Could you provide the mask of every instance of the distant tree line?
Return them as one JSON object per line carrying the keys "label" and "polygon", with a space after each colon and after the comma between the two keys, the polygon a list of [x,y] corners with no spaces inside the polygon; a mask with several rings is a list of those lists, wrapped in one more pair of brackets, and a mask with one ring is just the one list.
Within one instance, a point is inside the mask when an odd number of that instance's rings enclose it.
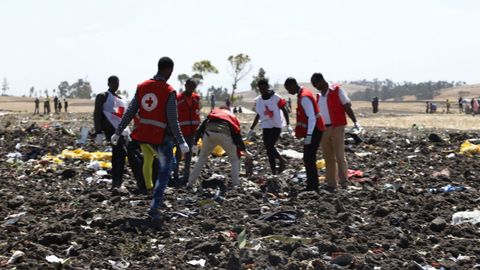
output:
{"label": "distant tree line", "polygon": [[85,79],[78,79],[77,81],[70,85],[67,81],[63,81],[59,84],[58,88],[58,92],[57,92],[60,97],[77,98],[90,99],[92,96],[92,88],[90,82]]}
{"label": "distant tree line", "polygon": [[349,95],[352,100],[359,100],[370,101],[375,96],[382,100],[394,99],[398,101],[402,100],[406,96],[415,96],[417,100],[421,100],[432,99],[439,94],[439,90],[465,84],[465,82],[432,81],[416,83],[406,81],[402,82],[395,82],[389,79],[382,80],[374,79],[372,81],[364,79],[362,80],[350,81],[346,83],[366,86],[366,90],[356,92]]}

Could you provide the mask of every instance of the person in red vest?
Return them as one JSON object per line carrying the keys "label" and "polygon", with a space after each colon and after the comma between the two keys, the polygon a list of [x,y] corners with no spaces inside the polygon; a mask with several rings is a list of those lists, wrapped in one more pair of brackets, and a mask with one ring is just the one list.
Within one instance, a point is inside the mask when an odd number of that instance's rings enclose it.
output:
{"label": "person in red vest", "polygon": [[[186,142],[190,148],[192,147],[194,136],[197,129],[200,124],[200,96],[195,91],[197,83],[193,78],[188,78],[185,84],[185,91],[177,94],[177,101],[178,119],[181,130]],[[191,155],[190,152],[185,155],[185,160],[183,178],[180,180],[178,176],[179,172],[179,163],[181,159],[181,151],[176,151],[176,164],[174,170],[174,182],[179,185],[184,185],[188,179],[190,174]]]}
{"label": "person in red vest", "polygon": [[239,177],[239,173],[240,167],[239,158],[243,151],[245,154],[246,158],[250,160],[251,156],[246,149],[241,137],[240,122],[233,113],[231,113],[229,108],[225,107],[214,108],[200,126],[196,133],[194,141],[194,145],[196,145],[200,137],[202,137],[202,148],[197,162],[188,180],[187,187],[189,188],[193,187],[205,164],[208,160],[209,155],[216,146],[219,145],[224,149],[228,156],[232,167],[231,170],[231,177],[233,186],[237,186],[240,184]]}
{"label": "person in red vest", "polygon": [[160,221],[159,207],[163,204],[164,192],[168,184],[174,162],[173,151],[174,140],[176,140],[181,152],[185,154],[189,152],[189,148],[182,134],[178,124],[177,112],[176,91],[167,82],[173,71],[174,64],[173,60],[168,57],[161,57],[158,63],[158,72],[153,78],[145,81],[137,86],[137,90],[115,133],[111,138],[113,145],[117,144],[121,134],[131,120],[138,114],[138,123],[132,133],[132,139],[143,144],[148,144],[155,152],[158,162],[158,171],[154,189],[152,202],[148,214],[153,221]]}
{"label": "person in red vest", "polygon": [[311,77],[311,83],[320,92],[317,96],[317,100],[321,113],[325,120],[326,128],[321,143],[322,151],[325,159],[326,167],[326,172],[327,186],[331,189],[337,189],[337,177],[339,178],[339,182],[342,187],[346,188],[348,184],[347,173],[348,168],[346,163],[344,146],[345,128],[347,124],[346,114],[353,121],[355,128],[359,128],[355,115],[351,107],[351,102],[344,91],[339,85],[335,84],[329,85],[326,81],[321,73],[314,73]]}
{"label": "person in red vest", "polygon": [[298,138],[304,138],[304,154],[303,159],[307,177],[307,182],[306,191],[317,191],[319,186],[318,175],[318,171],[316,165],[317,158],[316,156],[322,137],[322,133],[325,127],[318,105],[315,98],[310,90],[305,87],[300,87],[295,79],[290,77],[286,79],[284,85],[290,95],[297,95],[297,104],[296,119],[295,136]]}
{"label": "person in red vest", "polygon": [[[105,138],[110,138],[114,133],[120,122],[124,112],[128,105],[127,101],[117,94],[119,86],[119,78],[116,76],[110,76],[108,79],[108,91],[97,94],[95,100],[94,114],[93,114],[95,133],[95,140],[98,145],[102,145]],[[122,187],[125,159],[128,155],[128,161],[137,182],[138,193],[145,191],[145,186],[141,169],[141,160],[135,157],[138,149],[128,143],[128,137],[131,131],[127,128],[120,134],[125,135],[120,137],[117,144],[112,146],[112,191],[116,189],[126,189]]]}

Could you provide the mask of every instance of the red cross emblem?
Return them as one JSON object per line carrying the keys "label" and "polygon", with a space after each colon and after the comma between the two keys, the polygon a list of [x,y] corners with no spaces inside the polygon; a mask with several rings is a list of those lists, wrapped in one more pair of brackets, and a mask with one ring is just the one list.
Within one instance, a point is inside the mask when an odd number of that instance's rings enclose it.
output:
{"label": "red cross emblem", "polygon": [[157,106],[158,104],[158,100],[155,94],[151,93],[147,93],[149,94],[144,95],[141,100],[141,107],[145,110],[149,112],[154,110]]}

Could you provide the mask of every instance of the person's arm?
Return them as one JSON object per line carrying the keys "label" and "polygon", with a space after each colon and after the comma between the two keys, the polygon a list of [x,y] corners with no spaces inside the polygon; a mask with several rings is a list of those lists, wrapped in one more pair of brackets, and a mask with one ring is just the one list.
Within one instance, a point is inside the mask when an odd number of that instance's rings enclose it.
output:
{"label": "person's arm", "polygon": [[250,130],[253,130],[256,126],[258,124],[259,118],[259,114],[257,113],[255,118],[250,128]]}
{"label": "person's arm", "polygon": [[171,92],[168,97],[166,110],[167,116],[167,121],[169,129],[171,133],[175,138],[178,144],[181,145],[186,143],[182,133],[179,126],[178,120],[177,103],[176,98],[176,94],[175,92]]}
{"label": "person's arm", "polygon": [[106,97],[105,93],[101,93],[96,96],[94,110],[93,116],[94,120],[94,124],[95,134],[100,134],[103,130],[102,125],[103,105],[105,102],[107,97]]}
{"label": "person's arm", "polygon": [[304,110],[308,120],[307,127],[307,136],[310,135],[312,135],[316,125],[316,117],[313,104],[312,103],[310,99],[306,97],[303,97],[301,100],[301,104]]}
{"label": "person's arm", "polygon": [[291,125],[290,124],[289,117],[289,114],[286,106],[285,106],[280,109],[282,110],[287,126]]}
{"label": "person's arm", "polygon": [[339,94],[340,100],[341,102],[344,107],[345,111],[348,116],[353,122],[356,126],[357,120],[353,111],[352,108],[351,100],[348,97],[343,89],[339,89]]}
{"label": "person's arm", "polygon": [[195,134],[194,141],[193,145],[197,145],[198,141],[203,135],[205,131],[206,126],[208,122],[208,119],[205,119],[201,124],[197,130]]}
{"label": "person's arm", "polygon": [[135,116],[137,113],[139,109],[139,104],[137,98],[137,93],[135,93],[135,94],[129,105],[127,110],[124,114],[115,132],[116,135],[120,135],[130,122]]}

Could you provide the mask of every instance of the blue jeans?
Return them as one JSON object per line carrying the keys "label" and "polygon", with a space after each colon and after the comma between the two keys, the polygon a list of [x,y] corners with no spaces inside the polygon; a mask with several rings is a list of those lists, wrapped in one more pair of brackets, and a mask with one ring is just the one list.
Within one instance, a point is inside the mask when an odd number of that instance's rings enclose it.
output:
{"label": "blue jeans", "polygon": [[164,193],[169,181],[170,176],[174,165],[175,159],[173,155],[173,144],[172,140],[166,140],[160,145],[151,145],[156,150],[157,154],[158,166],[158,173],[154,188],[150,211],[156,211],[160,207],[163,202],[164,198]]}

